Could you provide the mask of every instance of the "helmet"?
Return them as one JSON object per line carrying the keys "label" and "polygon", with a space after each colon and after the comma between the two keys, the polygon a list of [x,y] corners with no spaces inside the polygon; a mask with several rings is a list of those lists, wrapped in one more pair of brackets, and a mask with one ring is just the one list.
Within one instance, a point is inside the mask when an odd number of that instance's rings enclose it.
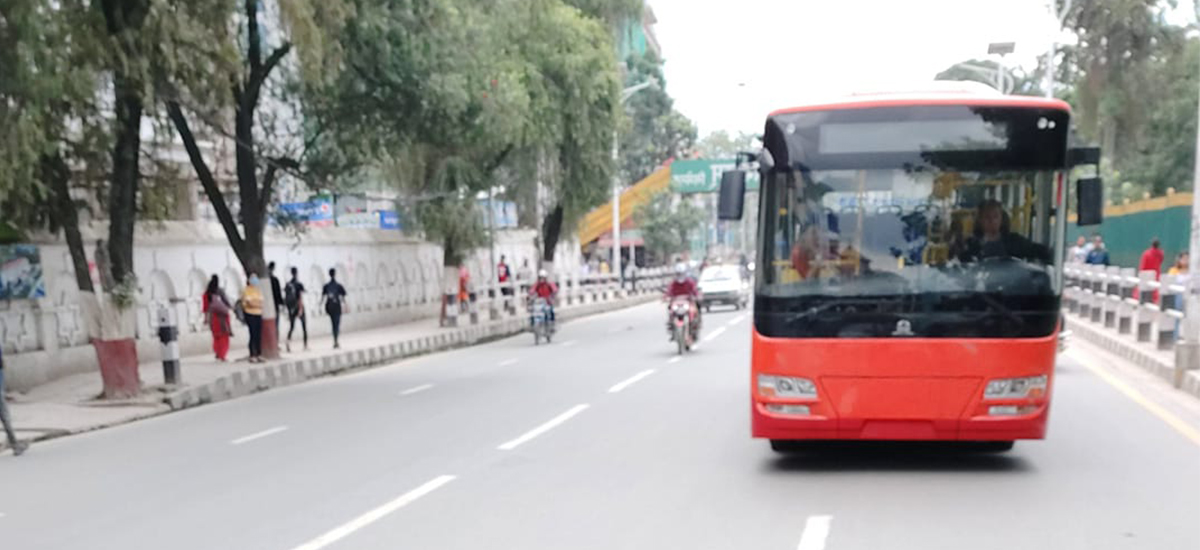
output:
{"label": "helmet", "polygon": [[536,275],[540,278],[547,278],[548,276],[547,271],[544,269],[540,269]]}
{"label": "helmet", "polygon": [[674,267],[674,271],[676,275],[681,275],[686,274],[687,269],[685,264],[682,262],[677,262]]}

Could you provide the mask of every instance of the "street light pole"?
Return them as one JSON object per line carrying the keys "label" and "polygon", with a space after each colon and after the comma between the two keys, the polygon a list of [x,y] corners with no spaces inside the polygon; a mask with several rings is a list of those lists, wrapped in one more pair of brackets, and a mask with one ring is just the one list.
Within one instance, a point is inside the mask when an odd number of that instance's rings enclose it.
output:
{"label": "street light pole", "polygon": [[[1052,36],[1047,56],[1046,71],[1046,89],[1044,94],[1046,98],[1053,98],[1054,94],[1056,51],[1056,39]],[[1066,16],[1070,9],[1072,4],[1072,0],[1064,0],[1063,4],[1059,10],[1055,10],[1055,0],[1050,0],[1049,5],[1051,15],[1055,16],[1057,24],[1055,31],[1056,33],[1062,29]]]}
{"label": "street light pole", "polygon": [[[614,128],[612,149],[613,171],[612,185],[613,189],[612,208],[612,236],[613,240],[611,249],[612,257],[611,265],[614,273],[623,281],[623,273],[621,269],[620,220],[620,200],[621,184],[620,171],[618,166],[619,156],[619,132]],[[621,94],[621,105],[636,93],[657,83],[653,78],[646,81],[624,89]],[[631,261],[633,259],[631,246]]]}

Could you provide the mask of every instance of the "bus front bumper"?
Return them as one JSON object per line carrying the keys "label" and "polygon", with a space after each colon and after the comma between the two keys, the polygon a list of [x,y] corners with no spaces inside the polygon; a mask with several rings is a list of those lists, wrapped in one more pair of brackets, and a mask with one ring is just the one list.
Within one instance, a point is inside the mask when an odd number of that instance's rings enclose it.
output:
{"label": "bus front bumper", "polygon": [[[754,437],[781,440],[902,440],[925,441],[989,441],[1045,438],[1049,404],[1043,401],[1032,405],[1026,403],[1022,406],[1034,409],[1026,414],[1002,415],[976,414],[956,419],[890,419],[838,418],[814,414],[808,415],[778,414],[767,411],[763,402],[755,402],[752,406],[752,432]],[[972,412],[987,412],[983,409]]]}

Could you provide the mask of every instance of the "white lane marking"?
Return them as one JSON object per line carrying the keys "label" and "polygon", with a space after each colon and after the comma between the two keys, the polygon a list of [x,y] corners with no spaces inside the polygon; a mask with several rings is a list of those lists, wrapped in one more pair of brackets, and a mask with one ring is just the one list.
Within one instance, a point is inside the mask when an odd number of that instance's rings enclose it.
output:
{"label": "white lane marking", "polygon": [[654,373],[655,369],[649,369],[641,372],[621,382],[620,382],[609,388],[608,393],[617,393],[629,386]]}
{"label": "white lane marking", "polygon": [[559,415],[547,422],[520,436],[497,447],[497,449],[506,451],[511,450],[533,439],[568,420],[590,406],[587,404],[580,404]]}
{"label": "white lane marking", "polygon": [[667,360],[667,363],[671,364],[676,363],[682,360],[682,356],[676,355]]}
{"label": "white lane marking", "polygon": [[499,362],[497,365],[501,367],[510,366],[517,363],[519,359],[513,358]]}
{"label": "white lane marking", "polygon": [[817,515],[808,517],[799,543],[796,550],[823,550],[825,547],[825,543],[830,531],[831,515]]}
{"label": "white lane marking", "polygon": [[706,336],[704,337],[703,341],[708,342],[713,340],[718,337],[726,331],[726,327],[719,327],[714,330]]}
{"label": "white lane marking", "polygon": [[569,347],[573,346],[577,344],[577,340],[567,340],[569,341],[565,341],[560,344],[563,347]]}
{"label": "white lane marking", "polygon": [[745,319],[745,315],[739,315],[727,322],[726,326],[732,327],[736,325]]}
{"label": "white lane marking", "polygon": [[265,430],[244,436],[230,441],[230,444],[235,445],[239,445],[276,434],[287,430],[288,426],[277,426]]}
{"label": "white lane marking", "polygon": [[430,389],[433,387],[433,384],[423,384],[400,392],[400,395],[403,396],[411,395],[416,393]]}
{"label": "white lane marking", "polygon": [[308,542],[294,548],[293,550],[319,550],[369,525],[426,495],[456,478],[454,475],[441,475],[412,490],[333,529]]}

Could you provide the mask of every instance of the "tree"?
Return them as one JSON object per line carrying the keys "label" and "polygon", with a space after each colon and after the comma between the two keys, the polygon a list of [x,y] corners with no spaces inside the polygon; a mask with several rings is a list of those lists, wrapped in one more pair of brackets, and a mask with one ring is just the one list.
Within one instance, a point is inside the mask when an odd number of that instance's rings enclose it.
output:
{"label": "tree", "polygon": [[[300,174],[306,151],[318,142],[322,129],[319,124],[296,124],[302,117],[301,97],[305,90],[321,89],[328,72],[336,73],[337,48],[331,48],[327,36],[336,34],[351,11],[344,3],[334,0],[280,2],[283,31],[277,33],[281,37],[273,45],[266,35],[275,22],[269,21],[260,0],[243,0],[240,5],[227,4],[228,9],[215,8],[199,14],[204,18],[196,22],[209,32],[187,38],[200,56],[191,60],[198,71],[176,71],[169,84],[175,93],[165,101],[168,114],[185,147],[195,172],[240,263],[247,271],[265,275],[264,237],[274,190],[285,173]],[[236,220],[200,147],[192,126],[196,118],[219,135],[233,136],[239,206]],[[286,61],[299,40],[300,70],[289,70]],[[229,21],[236,21],[244,42],[226,30]],[[265,94],[275,111],[259,117]],[[232,131],[224,126],[222,113],[233,112]],[[317,116],[317,123],[327,120]]]}
{"label": "tree", "polygon": [[731,136],[724,130],[717,130],[700,139],[695,146],[695,150],[701,157],[713,159],[720,158],[731,158],[740,152],[754,151],[759,143],[759,139],[757,135],[740,132],[736,136]]}
{"label": "tree", "polygon": [[623,181],[632,183],[641,180],[667,161],[684,155],[690,152],[697,138],[697,129],[691,121],[674,109],[673,101],[666,91],[666,83],[662,73],[661,62],[653,52],[648,52],[643,56],[633,56],[627,61],[626,87],[653,80],[656,84],[633,95],[625,104],[626,117],[620,134],[621,176]]}
{"label": "tree", "polygon": [[706,216],[703,210],[695,205],[691,201],[668,192],[658,194],[639,208],[635,215],[638,225],[641,230],[646,251],[660,263],[669,261],[672,256],[688,251],[691,235],[703,226]]}

